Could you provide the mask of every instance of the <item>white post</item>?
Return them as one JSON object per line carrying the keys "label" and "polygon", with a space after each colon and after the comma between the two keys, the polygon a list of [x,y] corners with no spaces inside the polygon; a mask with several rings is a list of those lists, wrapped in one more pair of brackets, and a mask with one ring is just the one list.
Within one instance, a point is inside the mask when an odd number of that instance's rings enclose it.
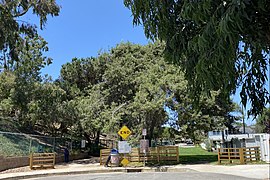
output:
{"label": "white post", "polygon": [[[144,168],[146,163],[146,162],[145,158],[146,160],[146,149],[143,150],[144,154]],[[145,139],[145,134],[144,136],[144,141]]]}

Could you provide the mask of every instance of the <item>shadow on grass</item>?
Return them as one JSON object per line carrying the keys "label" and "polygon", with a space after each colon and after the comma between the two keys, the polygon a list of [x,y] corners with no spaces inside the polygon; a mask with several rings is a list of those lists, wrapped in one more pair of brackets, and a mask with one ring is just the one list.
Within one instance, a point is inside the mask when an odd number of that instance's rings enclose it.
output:
{"label": "shadow on grass", "polygon": [[171,165],[175,165],[180,164],[178,162],[174,161],[165,161],[161,162],[146,162],[146,166],[152,167],[156,167],[169,165],[170,166]]}
{"label": "shadow on grass", "polygon": [[218,156],[214,154],[212,155],[181,155],[179,159],[180,159],[180,164],[204,164],[216,162],[218,161]]}

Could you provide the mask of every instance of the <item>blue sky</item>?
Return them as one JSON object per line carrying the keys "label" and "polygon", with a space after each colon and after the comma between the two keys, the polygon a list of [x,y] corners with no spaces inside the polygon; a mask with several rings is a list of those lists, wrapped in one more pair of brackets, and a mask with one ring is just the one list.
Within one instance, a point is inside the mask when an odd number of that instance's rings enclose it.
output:
{"label": "blue sky", "polygon": [[[145,45],[150,41],[145,37],[142,25],[133,27],[132,18],[130,10],[126,8],[121,0],[100,0],[96,1],[92,0],[78,0],[74,1],[70,0],[57,0],[58,4],[62,7],[59,17],[48,18],[48,22],[43,31],[39,31],[40,35],[48,42],[49,51],[46,55],[53,58],[53,63],[44,69],[42,73],[51,75],[54,79],[58,78],[60,71],[62,65],[71,61],[73,57],[81,58],[97,56],[99,51],[106,51],[118,44],[122,42],[130,42]],[[38,19],[33,17],[29,12],[24,19],[31,22],[38,24]],[[239,93],[233,97],[234,101],[240,102]],[[245,121],[249,124],[255,123],[250,119]]]}
{"label": "blue sky", "polygon": [[[141,44],[147,44],[149,41],[145,38],[142,27],[134,27],[132,23],[132,19],[130,10],[126,8],[121,0],[100,0],[96,1],[90,0],[78,0],[74,1],[70,0],[59,0],[58,3],[62,8],[59,16],[54,18],[49,17],[47,24],[44,30],[39,32],[42,37],[48,42],[49,52],[47,55],[53,58],[53,64],[44,69],[43,72],[49,74],[55,79],[59,76],[61,66],[67,62],[69,62],[75,57],[81,58],[85,57],[96,56],[100,50],[107,50],[122,42],[129,42]],[[38,20],[36,19],[29,13],[25,18],[38,24]]]}

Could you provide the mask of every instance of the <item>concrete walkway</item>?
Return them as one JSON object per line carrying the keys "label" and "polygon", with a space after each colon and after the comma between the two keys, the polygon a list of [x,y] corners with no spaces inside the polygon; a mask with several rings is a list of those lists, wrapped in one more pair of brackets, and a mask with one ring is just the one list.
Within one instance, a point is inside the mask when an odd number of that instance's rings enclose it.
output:
{"label": "concrete walkway", "polygon": [[28,166],[24,168],[23,172],[18,172],[8,171],[0,173],[0,179],[21,179],[54,175],[80,174],[93,173],[114,173],[137,172],[141,171],[142,172],[199,172],[207,172],[225,174],[235,175],[245,177],[257,179],[270,179],[269,173],[270,169],[270,164],[252,165],[235,165],[231,166],[213,165],[206,164],[196,165],[178,165],[172,166],[150,167],[135,168],[111,167],[107,167],[101,166],[97,163],[91,164],[86,163],[82,160],[80,161],[76,161],[66,164],[60,164],[55,166],[55,169],[35,170],[29,170]]}
{"label": "concrete walkway", "polygon": [[270,164],[259,164],[255,165],[229,165],[225,166],[221,165],[188,165],[184,166],[184,167],[200,172],[207,172],[224,174],[233,175],[250,178],[259,179],[268,179],[270,180]]}

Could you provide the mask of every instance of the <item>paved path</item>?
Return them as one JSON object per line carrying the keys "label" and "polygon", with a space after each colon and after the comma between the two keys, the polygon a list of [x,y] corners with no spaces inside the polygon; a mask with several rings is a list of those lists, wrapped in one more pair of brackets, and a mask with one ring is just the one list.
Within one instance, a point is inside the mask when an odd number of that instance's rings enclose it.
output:
{"label": "paved path", "polygon": [[[178,165],[172,166],[152,167],[148,167],[137,169],[130,169],[134,171],[150,172],[176,172],[193,173],[197,172],[208,173],[215,173],[243,177],[255,179],[269,179],[270,164],[250,165],[233,165],[229,166],[216,165],[202,164],[200,165]],[[76,161],[66,164],[55,165],[55,169],[37,170],[31,170],[27,167],[22,168],[21,172],[15,172],[12,170],[0,173],[0,179],[12,179],[38,177],[42,176],[55,175],[77,174],[100,173],[122,172],[122,173],[127,171],[127,169],[120,167],[108,168],[101,166],[97,163],[87,163],[87,160],[79,160],[81,161]]]}

